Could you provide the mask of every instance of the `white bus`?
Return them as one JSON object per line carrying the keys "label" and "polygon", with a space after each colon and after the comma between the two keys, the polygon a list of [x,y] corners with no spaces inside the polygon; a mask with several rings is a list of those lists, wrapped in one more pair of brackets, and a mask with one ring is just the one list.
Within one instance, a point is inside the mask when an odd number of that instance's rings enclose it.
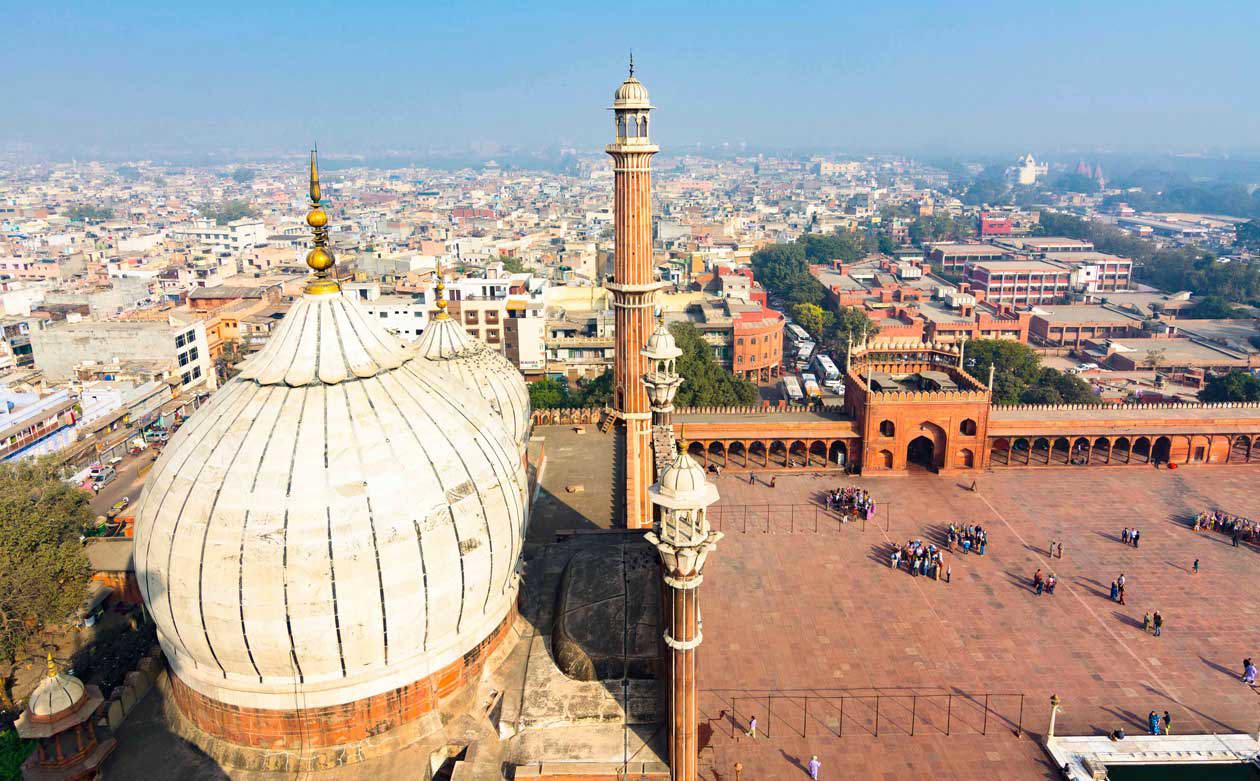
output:
{"label": "white bus", "polygon": [[786,328],[790,337],[796,343],[810,341],[810,338],[807,332],[800,326],[794,323],[786,325]]}
{"label": "white bus", "polygon": [[808,362],[812,356],[816,345],[812,342],[806,342],[798,346],[797,362]]}
{"label": "white bus", "polygon": [[800,384],[795,376],[787,375],[782,378],[780,385],[780,389],[784,399],[792,404],[799,404],[803,402],[804,398]]}
{"label": "white bus", "polygon": [[813,357],[811,365],[821,384],[825,387],[829,387],[834,384],[841,381],[841,376],[837,366],[827,355],[820,353]]}

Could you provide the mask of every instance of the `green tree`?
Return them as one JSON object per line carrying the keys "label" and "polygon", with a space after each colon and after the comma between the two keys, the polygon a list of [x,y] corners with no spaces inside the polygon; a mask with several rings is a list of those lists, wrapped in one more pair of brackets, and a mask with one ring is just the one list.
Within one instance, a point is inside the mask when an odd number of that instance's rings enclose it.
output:
{"label": "green tree", "polygon": [[677,370],[684,380],[676,395],[675,405],[680,407],[722,405],[739,405],[755,403],[759,397],[758,389],[752,383],[737,377],[714,361],[712,348],[702,337],[698,329],[690,323],[674,323],[669,326],[682,353],[677,362]]}
{"label": "green tree", "polygon": [[128,181],[135,181],[141,179],[141,173],[139,169],[133,166],[124,165],[117,168],[116,169],[115,173],[121,178]]}
{"label": "green tree", "polygon": [[1068,173],[1056,179],[1053,186],[1057,191],[1090,194],[1098,192],[1100,188],[1097,179],[1076,173]]}
{"label": "green tree", "polygon": [[90,573],[86,556],[78,538],[92,520],[87,493],[61,479],[53,458],[47,458],[0,464],[0,658],[8,662],[9,668],[0,691],[3,700],[10,702],[13,670],[23,648],[40,634],[46,625],[67,620],[83,602]]}
{"label": "green tree", "polygon": [[201,206],[199,210],[203,216],[213,219],[220,225],[224,225],[241,218],[257,216],[257,212],[244,200],[235,199],[216,206],[208,204]]}
{"label": "green tree", "polygon": [[1020,393],[1020,402],[1027,404],[1084,404],[1097,402],[1098,398],[1088,383],[1076,376],[1067,374],[1051,368],[1042,368],[1034,384]]}
{"label": "green tree", "polygon": [[1216,295],[1209,295],[1197,300],[1192,312],[1193,317],[1200,319],[1230,319],[1247,318],[1246,314],[1240,311],[1224,298]]}
{"label": "green tree", "polygon": [[877,237],[877,248],[880,253],[891,255],[895,254],[898,247],[891,237],[881,232]]}
{"label": "green tree", "polygon": [[1041,375],[1040,359],[1036,352],[1026,345],[1012,340],[998,340],[980,339],[967,342],[965,353],[968,360],[968,371],[979,380],[987,381],[990,366],[994,367],[994,384],[993,401],[998,404],[1019,404],[1024,391],[1036,384]]}
{"label": "green tree", "polygon": [[1206,385],[1198,394],[1200,400],[1206,402],[1221,402],[1260,401],[1260,379],[1249,373],[1239,370],[1233,370],[1226,375],[1213,377],[1209,379]]}
{"label": "green tree", "polygon": [[73,222],[96,223],[102,222],[110,219],[114,216],[114,212],[112,208],[107,207],[84,205],[78,205],[70,208],[65,215]]}
{"label": "green tree", "polygon": [[842,351],[846,351],[848,344],[860,342],[864,336],[871,337],[878,331],[878,325],[874,323],[863,308],[853,306],[840,308],[840,312],[833,325],[829,337],[829,341],[833,348]]}
{"label": "green tree", "polygon": [[503,265],[504,270],[509,273],[523,273],[527,271],[521,259],[511,256],[501,255],[497,258]]}
{"label": "green tree", "polygon": [[597,377],[580,382],[578,392],[575,398],[575,406],[590,407],[602,407],[612,404],[614,372],[610,367]]}
{"label": "green tree", "polygon": [[528,387],[531,409],[566,408],[574,405],[567,382],[548,377],[529,383]]}
{"label": "green tree", "polygon": [[251,182],[256,178],[256,171],[250,168],[242,167],[237,167],[231,174],[231,179],[237,183],[243,184]]}
{"label": "green tree", "polygon": [[822,341],[828,334],[835,320],[835,315],[815,304],[809,303],[794,304],[791,309],[794,320],[817,341]]}
{"label": "green tree", "polygon": [[21,766],[35,748],[35,741],[22,740],[13,728],[0,730],[0,781],[22,781],[23,777]]}
{"label": "green tree", "polygon": [[1236,225],[1236,246],[1242,247],[1256,251],[1260,251],[1260,219],[1254,219],[1248,222]]}

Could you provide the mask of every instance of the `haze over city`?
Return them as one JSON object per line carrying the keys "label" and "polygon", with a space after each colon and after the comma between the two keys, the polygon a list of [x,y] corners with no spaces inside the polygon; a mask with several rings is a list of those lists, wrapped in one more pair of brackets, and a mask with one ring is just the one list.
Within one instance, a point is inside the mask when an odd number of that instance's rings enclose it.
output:
{"label": "haze over city", "polygon": [[1255,61],[1260,2],[688,3],[117,3],[69,8],[36,3],[0,11],[0,70],[8,90],[0,121],[0,781],[1260,781],[1260,397],[1260,118]]}
{"label": "haze over city", "polygon": [[0,43],[9,96],[0,123],[0,147],[22,145],[43,156],[117,157],[214,152],[248,158],[289,152],[316,139],[333,153],[421,152],[498,146],[598,148],[607,127],[589,107],[607,102],[603,84],[623,72],[630,49],[663,106],[658,124],[675,152],[691,145],[943,154],[1097,151],[1200,153],[1256,151],[1260,129],[1253,34],[1260,25],[1260,4],[1244,0],[1072,2],[739,3],[735,4],[616,3],[221,3],[199,9],[130,0],[111,4],[25,4],[5,12]]}

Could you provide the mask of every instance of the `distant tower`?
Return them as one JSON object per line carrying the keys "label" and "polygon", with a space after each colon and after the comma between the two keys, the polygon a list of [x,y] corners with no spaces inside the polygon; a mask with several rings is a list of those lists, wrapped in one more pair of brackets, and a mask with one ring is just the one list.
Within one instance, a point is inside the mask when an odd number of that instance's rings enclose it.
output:
{"label": "distant tower", "polygon": [[651,500],[661,508],[661,520],[657,529],[645,535],[645,539],[656,548],[661,560],[664,584],[667,590],[664,640],[669,649],[670,676],[669,757],[672,781],[696,781],[698,756],[697,650],[703,639],[701,612],[698,599],[704,564],[723,536],[721,532],[713,531],[707,519],[707,508],[719,499],[717,487],[706,480],[705,472],[686,452],[683,441],[675,460],[662,471],[659,483],[651,488]]}
{"label": "distant tower", "polygon": [[616,341],[614,371],[614,408],[624,425],[626,527],[641,528],[651,525],[652,515],[648,489],[652,481],[651,416],[648,395],[642,379],[649,369],[649,359],[641,353],[652,330],[653,295],[660,286],[654,279],[652,259],[651,201],[651,158],[659,149],[649,141],[649,115],[652,108],[646,88],[635,77],[632,57],[628,76],[615,93],[613,108],[615,119],[615,141],[605,148],[613,160],[615,176],[614,204],[615,220],[614,282],[608,285],[615,313]]}

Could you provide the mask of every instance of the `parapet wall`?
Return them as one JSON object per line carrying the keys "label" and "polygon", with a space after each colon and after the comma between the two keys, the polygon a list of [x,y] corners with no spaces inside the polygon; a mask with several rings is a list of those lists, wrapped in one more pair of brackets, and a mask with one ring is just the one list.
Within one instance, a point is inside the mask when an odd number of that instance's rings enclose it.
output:
{"label": "parapet wall", "polygon": [[1136,403],[1108,404],[1034,404],[994,405],[994,410],[1009,411],[1033,411],[1108,410],[1195,409],[1260,409],[1260,402],[1179,402],[1175,403],[1154,403],[1150,404]]}

